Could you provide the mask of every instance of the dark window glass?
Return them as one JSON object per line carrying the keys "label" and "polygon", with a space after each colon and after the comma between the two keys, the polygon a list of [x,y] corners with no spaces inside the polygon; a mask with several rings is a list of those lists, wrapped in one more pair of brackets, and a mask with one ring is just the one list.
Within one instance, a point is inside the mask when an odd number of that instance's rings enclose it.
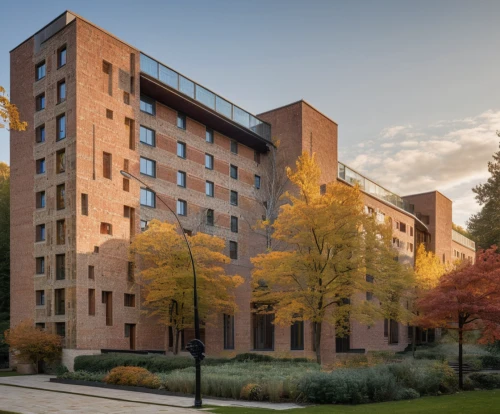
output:
{"label": "dark window glass", "polygon": [[261,177],[257,175],[255,175],[254,178],[254,184],[256,189],[260,189],[261,185]]}
{"label": "dark window glass", "polygon": [[237,242],[231,241],[229,242],[230,252],[230,258],[235,260],[238,259],[238,246]]}
{"label": "dark window glass", "polygon": [[210,181],[206,181],[206,195],[210,197],[214,197],[214,183]]}
{"label": "dark window glass", "polygon": [[38,242],[45,241],[46,239],[45,224],[40,224],[36,226],[36,237],[35,241]]}
{"label": "dark window glass", "polygon": [[39,111],[45,109],[46,102],[45,97],[45,93],[42,93],[36,97],[36,110]]}
{"label": "dark window glass", "polygon": [[45,77],[46,75],[46,66],[45,61],[43,61],[36,65],[35,76],[36,81],[37,81]]}
{"label": "dark window glass", "polygon": [[57,280],[61,280],[65,279],[65,254],[59,254],[57,255],[56,256],[56,278]]}
{"label": "dark window glass", "polygon": [[230,174],[231,178],[236,179],[238,179],[238,167],[233,165],[230,165]]}
{"label": "dark window glass", "polygon": [[210,209],[207,210],[206,223],[207,225],[212,226],[214,225],[214,210]]}
{"label": "dark window glass", "polygon": [[56,140],[58,141],[64,139],[66,136],[66,119],[65,114],[64,114],[57,117],[56,122],[57,129],[56,134]]}
{"label": "dark window glass", "polygon": [[65,172],[65,149],[63,149],[56,152],[56,173],[59,174]]}
{"label": "dark window glass", "polygon": [[58,50],[58,68],[64,66],[66,63],[67,51],[66,46],[64,46]]}
{"label": "dark window glass", "polygon": [[234,349],[234,316],[225,314],[223,315],[224,333],[224,349]]}
{"label": "dark window glass", "polygon": [[36,274],[40,275],[41,274],[45,274],[45,257],[37,257],[36,260]]}
{"label": "dark window glass", "polygon": [[60,103],[66,100],[66,84],[64,80],[63,80],[59,82],[57,86],[57,102]]}
{"label": "dark window glass", "polygon": [[238,217],[234,216],[231,216],[231,231],[237,233],[238,231]]}
{"label": "dark window glass", "polygon": [[42,174],[46,172],[45,165],[45,160],[43,157],[42,159],[38,159],[36,162],[36,173],[38,174]]}
{"label": "dark window glass", "polygon": [[41,191],[36,193],[36,208],[38,209],[45,208],[46,204],[46,198],[45,191]]}
{"label": "dark window glass", "polygon": [[45,142],[45,134],[46,132],[45,125],[40,125],[40,126],[36,128],[36,143],[40,143]]}
{"label": "dark window glass", "polygon": [[183,142],[178,141],[177,144],[177,156],[178,156],[185,159],[186,157],[186,144]]}
{"label": "dark window glass", "polygon": [[238,193],[235,191],[231,190],[230,195],[230,204],[236,206],[238,205]]}
{"label": "dark window glass", "polygon": [[36,293],[36,305],[39,306],[44,306],[45,304],[45,291],[43,290],[37,290]]}
{"label": "dark window glass", "polygon": [[303,350],[304,348],[304,322],[302,321],[295,321],[291,326],[291,350]]}
{"label": "dark window glass", "polygon": [[214,141],[214,134],[213,130],[207,127],[206,130],[206,142],[211,143],[215,142]]}
{"label": "dark window glass", "polygon": [[272,314],[254,314],[253,318],[254,350],[273,350],[274,346],[274,323],[273,325],[274,315]]}
{"label": "dark window glass", "polygon": [[140,200],[141,205],[152,207],[154,208],[155,206],[155,193],[150,190],[141,187]]}
{"label": "dark window glass", "polygon": [[236,141],[231,141],[231,143],[230,148],[232,153],[237,154],[238,154],[238,142]]}
{"label": "dark window glass", "polygon": [[214,167],[214,159],[213,155],[207,154],[205,154],[205,168],[210,169],[212,170]]}
{"label": "dark window glass", "polygon": [[177,214],[182,216],[186,216],[187,214],[187,202],[184,200],[177,200]]}
{"label": "dark window glass", "polygon": [[177,127],[184,130],[186,129],[186,116],[182,113],[178,112],[177,117]]}
{"label": "dark window glass", "polygon": [[143,95],[141,95],[140,100],[140,110],[149,114],[154,115],[155,115],[155,101],[152,99]]}

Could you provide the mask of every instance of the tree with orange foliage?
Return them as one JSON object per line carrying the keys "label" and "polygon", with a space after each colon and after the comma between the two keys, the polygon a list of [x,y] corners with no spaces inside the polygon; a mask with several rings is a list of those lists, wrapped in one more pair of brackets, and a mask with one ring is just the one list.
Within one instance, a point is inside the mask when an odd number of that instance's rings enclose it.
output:
{"label": "tree with orange foliage", "polygon": [[500,256],[495,245],[490,248],[481,252],[474,264],[464,261],[455,269],[441,277],[437,286],[427,292],[418,302],[418,306],[422,313],[418,321],[421,326],[430,327],[439,327],[458,330],[459,354],[459,387],[463,388],[463,333],[472,330],[480,331],[482,335],[481,341],[486,343],[500,339]]}
{"label": "tree with orange foliage", "polygon": [[15,327],[5,331],[5,341],[15,353],[19,361],[34,364],[38,373],[38,362],[42,360],[49,362],[53,361],[59,357],[62,351],[61,338],[59,335],[49,333],[35,327],[33,321],[29,320],[25,320]]}
{"label": "tree with orange foliage", "polygon": [[5,127],[8,122],[10,129],[20,131],[24,131],[27,127],[27,123],[20,121],[19,113],[16,105],[12,104],[7,97],[5,89],[0,85],[0,129]]}

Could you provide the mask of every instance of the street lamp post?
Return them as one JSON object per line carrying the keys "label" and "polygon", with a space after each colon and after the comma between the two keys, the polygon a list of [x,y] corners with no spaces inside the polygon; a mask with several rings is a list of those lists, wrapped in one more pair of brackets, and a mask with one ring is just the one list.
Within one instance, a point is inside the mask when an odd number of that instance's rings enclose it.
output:
{"label": "street lamp post", "polygon": [[188,249],[193,271],[193,296],[194,314],[195,336],[195,340],[191,341],[186,347],[194,357],[195,361],[196,380],[195,381],[195,402],[194,404],[196,408],[201,408],[202,404],[201,393],[201,368],[200,364],[204,356],[205,347],[200,338],[200,329],[198,307],[197,282],[195,264],[190,244],[184,231],[181,223],[177,215],[167,203],[157,195],[153,189],[137,177],[125,171],[120,170],[121,175],[129,179],[133,179],[139,182],[146,188],[150,190],[154,193],[156,198],[161,201],[174,216],[179,226]]}

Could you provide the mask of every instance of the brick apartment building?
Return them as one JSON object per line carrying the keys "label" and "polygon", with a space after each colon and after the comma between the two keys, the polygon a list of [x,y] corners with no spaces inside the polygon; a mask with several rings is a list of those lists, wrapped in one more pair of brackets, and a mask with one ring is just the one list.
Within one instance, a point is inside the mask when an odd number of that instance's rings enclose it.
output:
{"label": "brick apartment building", "polygon": [[[413,263],[416,246],[422,241],[444,261],[475,257],[474,243],[452,230],[452,201],[436,191],[401,198],[337,161],[337,124],[303,100],[255,116],[71,12],[67,11],[11,51],[11,98],[30,125],[27,132],[11,131],[11,327],[26,319],[33,319],[37,326],[65,336],[64,360],[71,366],[73,356],[110,349],[165,350],[172,344],[168,331],[141,312],[141,287],[134,282],[134,268],[126,253],[132,237],[145,228],[151,219],[172,220],[170,212],[155,200],[157,194],[178,213],[185,231],[210,233],[226,239],[231,262],[227,271],[242,275],[247,281],[237,292],[238,311],[234,316],[213,314],[210,327],[203,333],[209,355],[233,354],[253,350],[298,357],[313,356],[311,327],[307,322],[288,327],[273,326],[269,317],[251,315],[250,258],[266,249],[266,237],[252,227],[264,213],[261,182],[266,175],[271,137],[282,141],[278,151],[286,155],[286,163],[292,166],[302,151],[316,152],[324,183],[338,180],[348,185],[359,184],[363,191],[367,211],[392,218],[395,245],[402,260]],[[335,353],[362,350],[402,350],[409,344],[408,330],[393,322],[381,321],[372,328],[353,323],[350,337],[335,338],[334,328],[323,328],[322,355],[332,359]],[[119,174],[123,169],[147,182],[155,194]],[[189,340],[193,332],[185,332],[184,343]],[[422,332],[418,340],[428,340]]]}

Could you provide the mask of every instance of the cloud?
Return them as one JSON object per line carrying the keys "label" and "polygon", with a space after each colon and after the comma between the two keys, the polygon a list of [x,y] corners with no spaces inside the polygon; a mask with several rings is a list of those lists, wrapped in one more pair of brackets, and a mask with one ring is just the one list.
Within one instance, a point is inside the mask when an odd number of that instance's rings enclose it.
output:
{"label": "cloud", "polygon": [[[346,164],[358,170],[388,189],[402,195],[437,190],[442,192],[454,201],[454,220],[461,225],[474,213],[480,209],[474,198],[471,188],[488,178],[487,164],[492,158],[493,153],[497,151],[499,139],[495,132],[500,129],[500,111],[490,110],[476,116],[458,120],[443,121],[426,126],[392,126],[382,130],[378,140],[357,150],[350,159],[345,159]],[[391,139],[390,143],[380,143],[380,139]]]}

